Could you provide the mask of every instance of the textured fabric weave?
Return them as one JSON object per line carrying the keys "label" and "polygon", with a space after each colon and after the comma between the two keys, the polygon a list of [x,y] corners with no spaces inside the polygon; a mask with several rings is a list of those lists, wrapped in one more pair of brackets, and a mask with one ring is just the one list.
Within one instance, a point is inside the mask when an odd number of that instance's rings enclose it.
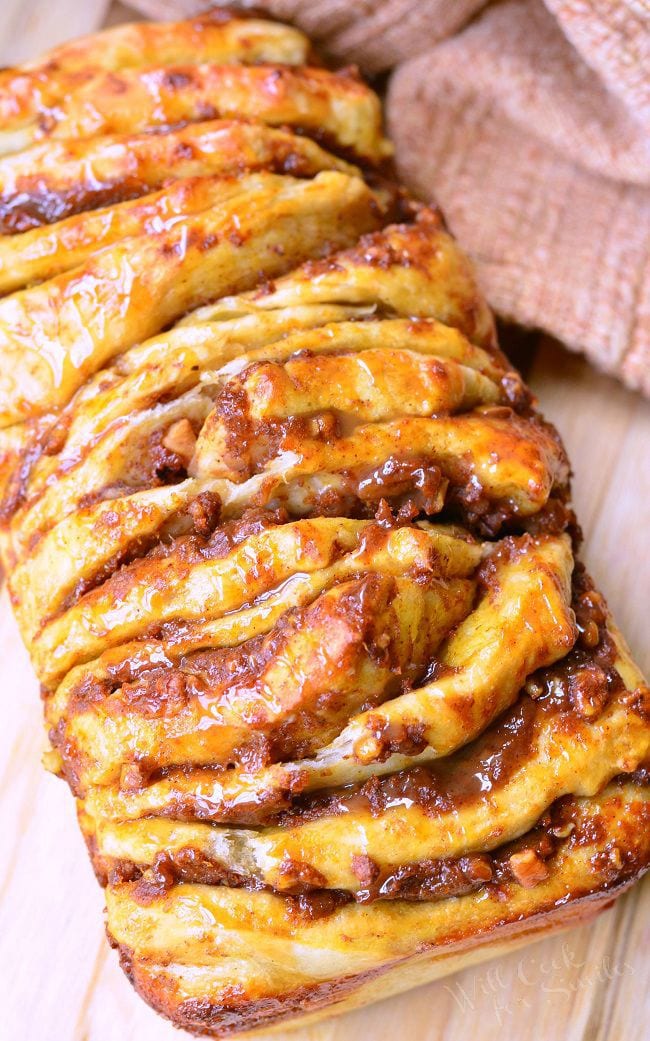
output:
{"label": "textured fabric weave", "polygon": [[[369,74],[396,67],[388,87],[387,116],[400,175],[420,195],[438,200],[454,233],[473,258],[492,306],[504,317],[548,331],[576,350],[584,351],[595,364],[650,396],[650,5],[644,0],[517,0],[487,5],[477,0],[256,0],[255,6],[303,26],[325,53],[341,61],[355,61]],[[206,6],[193,0],[131,0],[134,7],[153,17],[169,17],[196,12]]]}

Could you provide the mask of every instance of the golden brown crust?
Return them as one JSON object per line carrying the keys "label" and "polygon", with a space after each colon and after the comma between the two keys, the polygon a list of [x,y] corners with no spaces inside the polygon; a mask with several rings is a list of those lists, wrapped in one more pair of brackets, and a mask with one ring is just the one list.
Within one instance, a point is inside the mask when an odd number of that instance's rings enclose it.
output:
{"label": "golden brown crust", "polygon": [[[490,897],[484,891],[437,903],[392,905],[390,917],[384,905],[374,904],[359,913],[358,905],[346,905],[323,920],[287,919],[285,911],[276,912],[277,897],[244,893],[235,911],[239,922],[251,915],[255,922],[256,952],[261,964],[276,963],[288,949],[283,936],[299,939],[301,956],[291,958],[291,970],[281,977],[289,984],[283,992],[274,980],[243,980],[243,986],[211,987],[211,975],[221,976],[221,961],[236,960],[238,951],[219,939],[220,931],[228,928],[230,912],[218,898],[219,889],[179,884],[170,898],[147,903],[133,893],[138,883],[122,883],[109,887],[110,936],[120,950],[121,963],[137,988],[158,1010],[192,1032],[226,1036],[277,1024],[333,1010],[340,1012],[462,967],[493,943],[497,951],[525,939],[584,921],[606,906],[639,876],[648,863],[648,793],[631,786],[611,786],[596,799],[578,801],[571,809],[573,835],[551,859],[547,878],[533,890],[508,881]],[[189,932],[200,921],[205,923],[190,942],[200,945],[203,954],[196,978],[188,980],[176,964],[159,961],[159,950],[174,946],[170,936],[177,920],[176,912]],[[304,981],[304,962],[311,957],[316,965],[334,950],[344,951],[349,970],[327,979]],[[626,867],[616,868],[621,825],[625,831]]]}
{"label": "golden brown crust", "polygon": [[602,601],[575,556],[578,531],[569,503],[569,466],[560,440],[496,345],[493,321],[470,267],[434,210],[407,203],[405,223],[391,223],[398,192],[386,182],[378,100],[354,75],[307,67],[307,40],[284,26],[216,14],[186,24],[125,27],[65,46],[41,61],[0,76],[0,349],[0,549],[16,616],[43,688],[52,768],[69,781],[98,880],[106,889],[109,934],[131,979],[150,1004],[192,1032],[222,1036],[314,1017],[370,1001],[594,912],[648,868],[649,693]]}
{"label": "golden brown crust", "polygon": [[97,75],[118,74],[125,71],[180,64],[210,62],[218,64],[274,62],[289,65],[302,65],[309,57],[309,42],[301,32],[294,28],[265,20],[232,17],[221,11],[215,10],[200,17],[185,21],[166,23],[136,23],[117,26],[110,30],[63,44],[36,60],[17,68],[0,69],[0,116],[4,127],[21,127],[83,87]]}
{"label": "golden brown crust", "polygon": [[[0,158],[0,230],[7,235],[63,220],[78,213],[142,196],[161,188],[170,181],[205,175],[232,176],[261,169],[303,177],[328,169],[355,172],[349,164],[327,152],[312,140],[285,129],[235,120],[209,120],[155,133],[108,135],[79,140],[50,141]],[[16,242],[8,240],[5,247],[15,249]]]}

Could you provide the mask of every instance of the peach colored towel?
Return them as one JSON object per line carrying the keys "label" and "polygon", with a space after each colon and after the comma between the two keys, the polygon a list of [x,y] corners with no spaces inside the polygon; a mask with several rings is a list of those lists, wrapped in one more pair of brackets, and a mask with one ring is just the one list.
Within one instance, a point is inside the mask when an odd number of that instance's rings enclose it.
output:
{"label": "peach colored towel", "polygon": [[[546,330],[571,347],[585,352],[597,365],[650,395],[650,0],[515,0],[487,5],[476,0],[257,0],[254,5],[303,26],[325,53],[373,73],[396,67],[388,86],[387,115],[401,177],[422,196],[437,198],[451,228],[475,260],[493,308],[505,317]],[[158,17],[172,17],[206,8],[199,0],[129,0],[140,11]]]}

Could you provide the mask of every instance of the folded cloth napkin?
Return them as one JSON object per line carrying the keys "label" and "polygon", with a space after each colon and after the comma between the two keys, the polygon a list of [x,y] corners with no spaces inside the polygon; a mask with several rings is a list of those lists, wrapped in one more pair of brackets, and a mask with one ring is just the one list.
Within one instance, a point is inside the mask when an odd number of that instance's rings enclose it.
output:
{"label": "folded cloth napkin", "polygon": [[[506,318],[550,332],[568,346],[583,351],[596,365],[650,395],[650,6],[646,0],[513,0],[487,5],[480,0],[255,0],[254,6],[302,26],[325,53],[374,74],[395,67],[387,92],[387,117],[400,175],[418,194],[438,200],[454,233],[473,257],[493,308]],[[129,0],[133,7],[154,17],[175,17],[206,9],[199,0]]]}

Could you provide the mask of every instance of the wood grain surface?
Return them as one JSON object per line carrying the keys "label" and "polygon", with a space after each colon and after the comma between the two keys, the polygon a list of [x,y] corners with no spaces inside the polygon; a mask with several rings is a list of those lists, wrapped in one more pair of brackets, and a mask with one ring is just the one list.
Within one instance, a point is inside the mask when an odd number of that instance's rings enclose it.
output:
{"label": "wood grain surface", "polygon": [[[0,746],[0,1040],[21,1041],[179,1041],[181,1034],[150,1011],[133,993],[104,937],[103,896],[95,881],[76,825],[73,803],[66,786],[44,772],[39,762],[44,745],[38,688],[3,593],[0,605],[0,688],[3,698]],[[650,1035],[650,878],[592,924],[552,937],[521,951],[371,1007],[291,1034],[292,1041],[349,1041],[373,1037],[373,1041],[504,1041],[646,1041]],[[574,466],[574,498],[585,535],[584,558],[609,602],[638,662],[649,672],[648,605],[650,586],[650,405],[546,339],[528,337],[527,374],[545,413],[560,428]],[[125,18],[126,8],[103,0],[2,0],[0,7],[0,64],[34,55],[58,41]]]}

